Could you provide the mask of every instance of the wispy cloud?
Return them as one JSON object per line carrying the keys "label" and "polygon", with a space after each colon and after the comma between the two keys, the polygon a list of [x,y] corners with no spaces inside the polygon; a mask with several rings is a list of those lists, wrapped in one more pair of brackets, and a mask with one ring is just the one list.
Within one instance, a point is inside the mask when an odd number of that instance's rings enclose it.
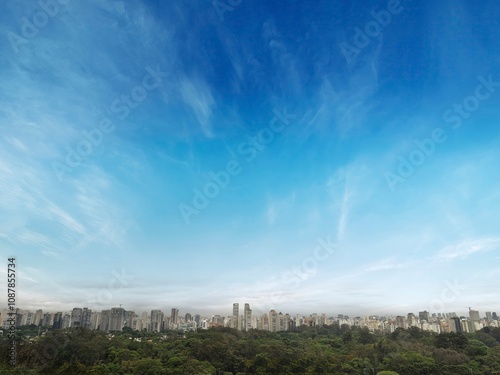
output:
{"label": "wispy cloud", "polygon": [[292,208],[295,202],[296,194],[294,190],[287,198],[281,199],[271,199],[268,204],[266,215],[267,215],[268,224],[272,225],[279,219],[281,215],[285,214],[290,208]]}
{"label": "wispy cloud", "polygon": [[210,124],[213,108],[215,103],[210,90],[206,83],[185,78],[180,83],[180,92],[185,103],[193,110],[203,132],[208,137],[213,137],[213,131]]}
{"label": "wispy cloud", "polygon": [[460,242],[454,245],[448,246],[441,250],[437,254],[437,259],[449,261],[459,259],[467,259],[475,254],[488,252],[493,250],[500,249],[500,238],[496,237],[484,237],[486,238],[472,239],[467,239]]}

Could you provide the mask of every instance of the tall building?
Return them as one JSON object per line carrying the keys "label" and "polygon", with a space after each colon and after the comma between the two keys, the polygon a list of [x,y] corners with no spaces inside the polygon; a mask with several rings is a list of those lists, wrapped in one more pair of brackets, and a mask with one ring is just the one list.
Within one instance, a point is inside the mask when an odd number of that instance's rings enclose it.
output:
{"label": "tall building", "polygon": [[67,313],[64,313],[62,320],[62,329],[65,329],[70,327],[71,325],[71,314]]}
{"label": "tall building", "polygon": [[269,313],[269,324],[268,322],[269,327],[269,331],[273,332],[277,332],[278,328],[278,315],[275,310],[271,310]]}
{"label": "tall building", "polygon": [[486,312],[486,318],[488,322],[491,322],[493,320],[492,315],[492,313],[490,312]]}
{"label": "tall building", "polygon": [[429,317],[429,312],[425,311],[419,312],[419,319],[422,324],[424,320],[425,321],[428,323],[430,322]]}
{"label": "tall building", "polygon": [[34,317],[34,315],[33,313],[29,311],[25,311],[22,317],[21,321],[21,325],[23,326],[27,325],[31,325]]}
{"label": "tall building", "polygon": [[408,313],[407,316],[407,322],[408,326],[418,326],[417,321],[417,320],[416,316],[412,313]]}
{"label": "tall building", "polygon": [[99,327],[101,319],[101,313],[99,312],[93,312],[92,311],[90,320],[91,324],[90,328],[93,330],[97,330]]}
{"label": "tall building", "polygon": [[406,329],[407,327],[407,325],[406,320],[404,316],[396,316],[396,327]]}
{"label": "tall building", "polygon": [[54,316],[54,320],[52,328],[55,329],[62,329],[62,326],[63,316],[62,312],[56,312]]}
{"label": "tall building", "polygon": [[224,320],[222,316],[220,315],[214,315],[212,319],[212,322],[214,326],[219,327],[223,327],[224,325]]}
{"label": "tall building", "polygon": [[493,320],[498,320],[498,317],[496,312],[493,312],[492,315]]}
{"label": "tall building", "polygon": [[197,328],[201,328],[200,327],[201,316],[198,314],[196,314],[194,320],[196,323]]}
{"label": "tall building", "polygon": [[171,311],[171,318],[170,325],[171,323],[171,328],[176,328],[176,327],[178,323],[178,318],[179,310],[175,308],[172,308]]}
{"label": "tall building", "polygon": [[109,330],[112,331],[121,331],[124,325],[125,311],[123,308],[119,307],[120,308],[112,308],[111,310],[110,317]]}
{"label": "tall building", "polygon": [[37,325],[38,327],[41,323],[42,317],[43,317],[43,313],[41,309],[37,309],[39,310],[36,310],[34,319],[33,324]]}
{"label": "tall building", "polygon": [[451,332],[459,333],[463,331],[461,323],[460,318],[456,317],[452,317],[450,320],[450,328]]}
{"label": "tall building", "polygon": [[163,325],[163,330],[168,330],[172,327],[171,322],[171,317],[169,316],[164,316]]}
{"label": "tall building", "polygon": [[237,303],[233,303],[233,312],[231,321],[232,323],[232,328],[237,329],[239,329],[239,323],[238,325],[239,317],[239,304]]}
{"label": "tall building", "polygon": [[85,308],[82,309],[82,313],[81,326],[85,328],[91,328],[91,320],[92,310],[85,307]]}
{"label": "tall building", "polygon": [[462,332],[469,333],[474,333],[475,331],[474,322],[471,320],[464,318],[462,319],[461,320],[461,324]]}
{"label": "tall building", "polygon": [[102,331],[106,331],[110,330],[110,324],[111,314],[111,310],[102,310],[101,313],[101,317],[99,326],[99,330]]}
{"label": "tall building", "polygon": [[284,315],[284,330],[287,331],[292,329],[293,327],[293,320],[289,314],[288,313]]}
{"label": "tall building", "polygon": [[475,310],[469,310],[469,316],[471,320],[471,321],[475,322],[479,322],[480,320],[480,318],[479,311]]}
{"label": "tall building", "polygon": [[268,331],[270,330],[269,325],[269,321],[268,316],[265,312],[261,317],[260,321],[261,321],[259,330],[260,329]]}
{"label": "tall building", "polygon": [[252,311],[248,303],[245,303],[244,312],[244,329],[245,331],[249,331],[252,327]]}
{"label": "tall building", "polygon": [[192,319],[192,317],[190,313],[186,313],[185,316],[185,321],[186,323],[191,321]]}
{"label": "tall building", "polygon": [[134,330],[138,331],[142,331],[143,327],[143,321],[140,317],[136,316],[137,317],[132,318],[131,326],[130,327]]}
{"label": "tall building", "polygon": [[125,311],[124,322],[124,327],[132,327],[132,323],[133,319],[137,316],[134,311]]}
{"label": "tall building", "polygon": [[43,327],[52,326],[53,322],[53,314],[49,313],[44,313],[42,319],[42,324],[41,324]]}
{"label": "tall building", "polygon": [[162,329],[162,324],[164,317],[164,313],[160,310],[152,310],[151,312],[150,331],[155,332],[160,332]]}
{"label": "tall building", "polygon": [[81,326],[82,313],[82,309],[80,308],[73,308],[71,315],[71,326],[72,328]]}
{"label": "tall building", "polygon": [[277,331],[285,331],[285,326],[284,315],[280,312],[278,313],[277,326]]}

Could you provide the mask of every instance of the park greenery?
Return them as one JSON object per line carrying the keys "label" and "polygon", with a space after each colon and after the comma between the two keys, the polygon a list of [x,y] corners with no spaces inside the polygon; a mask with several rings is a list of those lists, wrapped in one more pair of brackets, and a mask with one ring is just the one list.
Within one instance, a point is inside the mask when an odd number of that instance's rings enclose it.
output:
{"label": "park greenery", "polygon": [[323,374],[396,375],[441,375],[500,374],[500,328],[486,328],[474,333],[446,333],[436,334],[413,327],[406,329],[399,328],[391,334],[373,334],[366,328],[332,325],[319,327],[298,327],[290,331],[273,333],[265,331],[252,330],[243,332],[228,328],[216,328],[194,332],[180,332],[172,331],[160,333],[140,332],[127,328],[120,332],[101,332],[81,328],[60,330],[41,330],[37,327],[26,327],[18,331],[17,346],[17,362],[15,367],[8,364],[8,357],[10,343],[7,338],[0,339],[0,374],[42,374],[60,375],[109,374],[134,375],[234,375],[257,374]]}

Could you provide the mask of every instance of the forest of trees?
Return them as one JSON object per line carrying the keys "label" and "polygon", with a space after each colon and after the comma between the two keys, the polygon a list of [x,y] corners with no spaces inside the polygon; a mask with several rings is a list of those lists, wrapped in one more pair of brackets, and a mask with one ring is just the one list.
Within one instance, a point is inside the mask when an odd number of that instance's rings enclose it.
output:
{"label": "forest of trees", "polygon": [[406,330],[398,328],[394,333],[382,335],[372,334],[365,328],[333,325],[321,327],[300,327],[292,331],[275,333],[254,330],[242,332],[227,328],[212,329],[195,333],[169,332],[165,334],[140,332],[125,328],[123,332],[107,333],[82,329],[52,330],[41,336],[36,336],[37,329],[20,331],[17,347],[17,367],[8,366],[9,341],[5,338],[0,339],[0,374],[65,374],[70,375],[89,374],[197,375],[294,374],[441,375],[500,374],[500,328],[485,328],[473,334],[442,333],[438,335],[413,327]]}

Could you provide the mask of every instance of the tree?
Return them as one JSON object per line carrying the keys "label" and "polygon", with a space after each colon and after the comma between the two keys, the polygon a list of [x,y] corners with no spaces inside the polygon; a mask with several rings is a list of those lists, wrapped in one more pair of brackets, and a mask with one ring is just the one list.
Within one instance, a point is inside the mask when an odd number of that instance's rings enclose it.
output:
{"label": "tree", "polygon": [[370,344],[376,342],[376,340],[375,336],[371,333],[367,327],[364,327],[360,330],[359,335],[358,342],[363,345]]}
{"label": "tree", "polygon": [[451,349],[439,348],[434,350],[434,358],[438,364],[447,365],[458,365],[467,364],[470,360],[470,358],[464,354]]}
{"label": "tree", "polygon": [[488,354],[488,352],[489,348],[481,341],[473,339],[474,340],[469,340],[468,345],[465,351],[469,356],[474,357],[484,356]]}
{"label": "tree", "polygon": [[389,368],[394,371],[401,373],[405,375],[420,375],[435,374],[437,369],[434,360],[415,352],[408,351],[396,356],[391,360],[389,364]]}
{"label": "tree", "polygon": [[441,348],[457,350],[458,351],[463,350],[467,347],[468,341],[467,337],[460,333],[456,333],[453,332],[449,333],[442,333],[436,336],[435,343],[436,347]]}
{"label": "tree", "polygon": [[169,374],[162,364],[160,360],[158,359],[144,358],[129,364],[132,371],[131,373],[135,375],[165,375]]}
{"label": "tree", "polygon": [[352,341],[353,337],[352,332],[350,331],[348,331],[342,335],[342,340],[344,344],[346,344]]}

